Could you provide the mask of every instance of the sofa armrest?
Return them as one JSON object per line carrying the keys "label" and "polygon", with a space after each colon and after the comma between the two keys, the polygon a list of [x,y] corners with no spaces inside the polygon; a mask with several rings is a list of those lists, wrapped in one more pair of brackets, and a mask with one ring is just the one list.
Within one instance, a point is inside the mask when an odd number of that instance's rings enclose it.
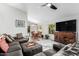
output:
{"label": "sofa armrest", "polygon": [[29,39],[23,38],[25,39],[20,39],[16,40],[20,43],[23,43],[28,42]]}
{"label": "sofa armrest", "polygon": [[54,48],[57,52],[58,51],[66,45],[63,44],[58,42],[54,42],[53,46],[53,50]]}

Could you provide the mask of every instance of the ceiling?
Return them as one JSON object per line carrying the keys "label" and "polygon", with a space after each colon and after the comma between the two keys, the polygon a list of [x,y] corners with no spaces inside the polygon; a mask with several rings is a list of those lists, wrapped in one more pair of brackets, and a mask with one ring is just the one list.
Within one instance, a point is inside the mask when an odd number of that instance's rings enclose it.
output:
{"label": "ceiling", "polygon": [[24,3],[5,3],[10,6],[18,9],[22,11],[26,12],[25,6],[26,7]]}
{"label": "ceiling", "polygon": [[18,3],[19,4],[14,3],[16,4],[8,4],[10,5],[21,10],[25,12],[27,12],[28,20],[36,23],[47,23],[45,22],[49,23],[54,22],[59,19],[66,17],[77,15],[79,15],[79,3],[52,3],[59,9],[55,10],[51,9],[48,7],[47,6],[43,7],[41,5],[45,4],[43,3],[22,3],[24,4]]}

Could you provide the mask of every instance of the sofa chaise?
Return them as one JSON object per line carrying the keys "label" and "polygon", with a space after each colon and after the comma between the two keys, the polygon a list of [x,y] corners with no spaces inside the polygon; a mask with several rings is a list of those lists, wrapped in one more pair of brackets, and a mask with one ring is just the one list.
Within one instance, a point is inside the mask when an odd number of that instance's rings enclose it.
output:
{"label": "sofa chaise", "polygon": [[9,48],[7,52],[8,53],[4,53],[4,51],[2,51],[1,47],[0,50],[0,56],[23,56],[22,49],[20,44],[21,44],[28,41],[28,39],[22,39],[18,40],[20,39],[17,40],[15,39],[11,36],[7,34],[2,34],[7,38],[5,39],[9,46]]}

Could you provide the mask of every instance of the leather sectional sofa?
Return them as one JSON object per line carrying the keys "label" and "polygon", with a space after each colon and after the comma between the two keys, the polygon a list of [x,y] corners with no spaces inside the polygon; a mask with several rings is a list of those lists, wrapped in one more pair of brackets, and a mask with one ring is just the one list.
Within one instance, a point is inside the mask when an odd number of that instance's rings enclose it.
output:
{"label": "leather sectional sofa", "polygon": [[20,42],[11,42],[13,43],[9,43],[9,48],[7,53],[4,53],[0,48],[0,55],[3,56],[23,56],[22,51],[22,49],[19,43]]}
{"label": "leather sectional sofa", "polygon": [[[42,52],[42,46],[36,43],[36,46],[33,48],[28,50],[25,44],[28,42],[29,39],[28,38],[20,38],[20,37],[19,38],[15,38],[15,39],[10,36],[10,35],[7,34],[2,34],[6,36],[6,41],[8,43],[9,47],[8,51],[7,51],[7,53],[4,53],[4,51],[2,51],[2,49],[0,48],[0,56],[31,56],[40,52]],[[13,41],[10,40],[10,38],[11,38]],[[28,51],[29,53],[27,53]],[[9,37],[10,37],[10,38]],[[8,39],[8,40],[7,40]],[[30,51],[30,52],[29,51]]]}
{"label": "leather sectional sofa", "polygon": [[13,43],[9,43],[9,48],[7,53],[4,53],[0,48],[0,56],[23,56],[23,54],[21,46],[19,42],[11,42]]}
{"label": "leather sectional sofa", "polygon": [[[6,38],[6,40],[9,46],[9,48],[7,52],[8,53],[4,53],[4,51],[2,51],[1,47],[0,49],[0,56],[23,56],[22,49],[20,44],[21,44],[28,41],[27,37],[26,39],[22,38],[19,40],[14,39],[9,35],[5,34],[2,35],[5,35],[7,38]],[[11,38],[8,38],[9,37],[10,37],[14,40],[12,42],[10,39]],[[7,37],[9,40],[11,41],[9,41],[8,42]]]}

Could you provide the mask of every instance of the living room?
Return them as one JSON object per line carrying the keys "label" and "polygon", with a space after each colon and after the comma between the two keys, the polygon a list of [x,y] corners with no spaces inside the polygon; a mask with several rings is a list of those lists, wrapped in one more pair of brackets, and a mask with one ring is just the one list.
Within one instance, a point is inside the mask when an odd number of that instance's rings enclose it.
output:
{"label": "living room", "polygon": [[[78,21],[79,17],[79,3],[65,3],[67,4],[63,3],[0,3],[0,9],[1,7],[0,12],[0,56],[79,56],[79,48],[78,43],[79,37],[78,38],[79,31],[78,33],[79,27],[79,22],[78,24],[79,20]],[[71,11],[72,10],[74,11]]]}

